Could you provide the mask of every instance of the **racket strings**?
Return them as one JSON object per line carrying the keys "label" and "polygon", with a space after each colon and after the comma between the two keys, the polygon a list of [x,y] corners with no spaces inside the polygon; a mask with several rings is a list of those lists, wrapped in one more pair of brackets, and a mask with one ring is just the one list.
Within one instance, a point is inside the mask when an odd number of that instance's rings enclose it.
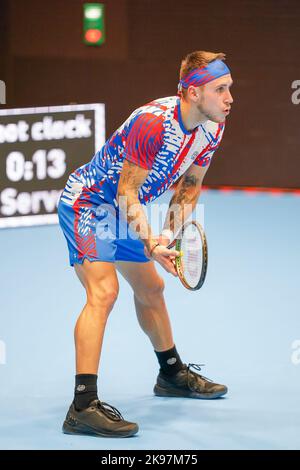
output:
{"label": "racket strings", "polygon": [[183,254],[181,262],[183,274],[186,281],[191,287],[195,287],[198,283],[201,275],[202,263],[202,242],[201,237],[197,229],[193,225],[189,225],[183,234],[181,243],[181,247]]}
{"label": "racket strings", "polygon": [[187,254],[187,269],[190,275],[193,277],[197,276],[198,270],[198,265],[200,261],[200,257],[198,252],[188,251]]}

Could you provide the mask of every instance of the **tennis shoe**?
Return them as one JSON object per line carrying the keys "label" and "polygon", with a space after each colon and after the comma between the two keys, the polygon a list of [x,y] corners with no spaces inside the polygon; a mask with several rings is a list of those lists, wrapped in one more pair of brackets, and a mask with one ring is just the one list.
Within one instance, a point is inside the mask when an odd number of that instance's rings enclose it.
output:
{"label": "tennis shoe", "polygon": [[80,411],[76,410],[73,402],[70,407],[63,425],[63,432],[66,434],[71,434],[90,435],[104,437],[127,437],[132,436],[138,432],[138,425],[124,420],[120,412],[112,406],[98,400],[94,400],[90,403],[89,407]]}
{"label": "tennis shoe", "polygon": [[225,385],[218,384],[207,378],[191,370],[192,368],[200,372],[202,364],[184,364],[182,369],[175,375],[172,376],[166,375],[161,369],[157,378],[157,382],[154,388],[154,395],[162,397],[181,397],[203,399],[213,399],[218,398],[226,394],[228,390]]}

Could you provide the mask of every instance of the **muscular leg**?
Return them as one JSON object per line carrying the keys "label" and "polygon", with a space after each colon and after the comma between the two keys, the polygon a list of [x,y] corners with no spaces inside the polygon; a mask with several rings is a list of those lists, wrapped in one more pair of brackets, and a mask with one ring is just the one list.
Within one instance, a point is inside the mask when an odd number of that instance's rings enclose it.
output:
{"label": "muscular leg", "polygon": [[75,264],[75,270],[86,291],[87,299],[86,304],[79,317],[75,329],[76,363],[77,372],[75,380],[75,396],[63,424],[63,433],[71,434],[93,435],[107,437],[128,437],[138,433],[138,424],[125,421],[117,409],[99,400],[97,390],[97,374],[104,332],[108,316],[118,295],[118,281],[114,264],[103,262],[90,262],[86,260],[82,265]]}
{"label": "muscular leg", "polygon": [[[135,263],[117,262],[117,268],[132,287],[134,291],[136,309],[139,322],[144,331],[149,337],[156,352],[160,366],[160,370],[154,390],[154,394],[158,396],[175,397],[203,398],[208,399],[216,398],[227,393],[227,387],[223,385],[215,383],[196,373],[190,370],[190,366],[183,365],[175,348],[169,319],[163,296],[163,281],[157,273],[155,268],[153,262],[143,263]],[[177,362],[168,363],[168,358],[172,358],[176,357]],[[193,387],[190,386],[191,380],[193,381]]]}
{"label": "muscular leg", "polygon": [[129,283],[133,289],[134,293],[134,298],[137,316],[139,323],[143,330],[148,336],[156,352],[157,351],[164,351],[172,348],[174,344],[170,322],[163,294],[164,284],[163,279],[158,275],[153,262],[142,263],[124,262],[117,262],[117,269]]}
{"label": "muscular leg", "polygon": [[78,276],[86,291],[87,299],[86,303],[77,321],[75,329],[76,365],[76,374],[97,374],[104,333],[105,328],[108,316],[113,307],[118,294],[118,281],[115,267],[113,263],[101,262],[90,262],[86,259],[83,264],[75,264],[75,269]]}

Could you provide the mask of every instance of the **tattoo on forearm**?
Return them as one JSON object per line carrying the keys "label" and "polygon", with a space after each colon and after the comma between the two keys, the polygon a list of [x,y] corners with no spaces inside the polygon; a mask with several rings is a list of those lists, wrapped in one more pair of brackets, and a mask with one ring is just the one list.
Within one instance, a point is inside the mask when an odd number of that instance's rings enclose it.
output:
{"label": "tattoo on forearm", "polygon": [[183,181],[183,185],[187,188],[192,187],[196,187],[199,183],[199,182],[198,178],[194,175],[188,175],[184,177]]}
{"label": "tattoo on forearm", "polygon": [[172,198],[169,205],[169,209],[166,217],[165,228],[169,228],[176,233],[181,227],[186,219],[190,214],[192,212],[199,197],[201,187],[200,183],[198,179],[195,175],[187,175],[180,181],[179,186]]}
{"label": "tattoo on forearm", "polygon": [[151,228],[148,223],[147,217],[139,200],[138,195],[139,188],[140,188],[147,175],[147,171],[136,166],[126,161],[124,164],[118,187],[118,197],[119,207],[126,217],[129,227],[138,234],[140,238],[149,250],[153,244]]}
{"label": "tattoo on forearm", "polygon": [[120,178],[120,183],[121,185],[126,191],[132,189],[138,190],[142,183],[143,183],[144,175],[145,174],[141,175],[139,171],[138,173],[135,168],[128,167],[126,172],[123,173]]}

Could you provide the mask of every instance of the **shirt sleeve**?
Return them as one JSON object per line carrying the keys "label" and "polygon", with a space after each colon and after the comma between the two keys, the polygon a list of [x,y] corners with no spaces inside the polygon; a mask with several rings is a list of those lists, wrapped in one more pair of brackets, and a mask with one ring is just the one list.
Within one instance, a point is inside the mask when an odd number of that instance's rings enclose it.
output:
{"label": "shirt sleeve", "polygon": [[224,123],[219,124],[216,134],[214,135],[216,136],[211,135],[211,140],[209,144],[204,148],[196,158],[193,163],[199,166],[204,167],[208,166],[210,163],[214,153],[218,148],[220,144],[224,131],[225,127]]}
{"label": "shirt sleeve", "polygon": [[150,113],[144,113],[137,116],[130,125],[123,154],[125,159],[145,169],[151,169],[156,155],[159,151],[162,145],[163,141],[164,128],[163,125],[163,118]]}

